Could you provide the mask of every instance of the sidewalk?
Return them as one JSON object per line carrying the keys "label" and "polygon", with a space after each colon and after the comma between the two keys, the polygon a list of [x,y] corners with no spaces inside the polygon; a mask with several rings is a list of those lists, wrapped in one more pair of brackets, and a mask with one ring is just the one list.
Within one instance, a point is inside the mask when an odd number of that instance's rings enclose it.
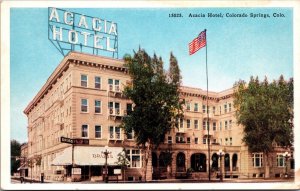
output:
{"label": "sidewalk", "polygon": [[[295,180],[292,178],[286,178],[288,179],[280,178],[265,179],[263,178],[257,178],[253,179],[224,179],[223,182],[222,182],[218,179],[213,179],[209,182],[208,179],[195,180],[196,179],[168,179],[156,180],[148,181],[147,183],[268,183],[285,182],[290,183],[288,182],[292,182]],[[93,182],[89,181],[73,182],[65,182],[48,180],[44,180],[44,183],[48,183],[67,184],[101,184],[106,182]],[[125,181],[119,180],[121,181],[109,181],[109,183],[115,183],[119,184],[126,183],[145,183],[140,181],[135,182],[129,181]],[[23,183],[30,183],[31,181],[30,177],[25,177],[25,182]],[[11,177],[11,179],[18,180],[21,184],[20,177]],[[31,183],[42,183],[40,182],[42,181],[33,179]]]}

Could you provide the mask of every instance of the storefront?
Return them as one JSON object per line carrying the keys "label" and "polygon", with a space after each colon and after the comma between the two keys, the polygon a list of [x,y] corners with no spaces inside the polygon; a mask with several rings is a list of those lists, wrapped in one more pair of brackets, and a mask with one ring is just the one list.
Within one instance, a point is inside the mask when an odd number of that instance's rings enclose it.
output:
{"label": "storefront", "polygon": [[73,146],[75,147],[70,146],[61,151],[55,158],[50,165],[57,166],[64,166],[64,172],[59,172],[64,175],[64,180],[71,181],[82,181],[86,180],[95,181],[103,181],[106,174],[106,163],[108,170],[107,174],[111,179],[122,180],[122,174],[119,174],[121,167],[118,163],[118,154],[124,150],[120,147],[109,147],[108,149],[104,147],[88,146]]}

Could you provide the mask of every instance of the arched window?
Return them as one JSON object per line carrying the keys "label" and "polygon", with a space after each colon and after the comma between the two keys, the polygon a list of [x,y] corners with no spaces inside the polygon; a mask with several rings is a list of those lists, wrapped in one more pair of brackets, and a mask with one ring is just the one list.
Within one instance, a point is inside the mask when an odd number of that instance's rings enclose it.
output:
{"label": "arched window", "polygon": [[224,161],[225,171],[230,171],[230,156],[227,152],[227,154],[225,154]]}
{"label": "arched window", "polygon": [[185,169],[185,154],[181,152],[180,151],[177,155],[176,160],[176,171],[179,172],[183,172],[187,171]]}
{"label": "arched window", "polygon": [[218,161],[219,157],[215,152],[212,156],[212,163],[211,170],[213,171],[217,171],[218,169]]}
{"label": "arched window", "polygon": [[202,153],[196,153],[191,156],[191,169],[192,167],[195,172],[206,172],[206,155]]}
{"label": "arched window", "polygon": [[238,171],[237,166],[238,157],[236,153],[234,155],[233,153],[232,160],[232,170],[234,171]]}

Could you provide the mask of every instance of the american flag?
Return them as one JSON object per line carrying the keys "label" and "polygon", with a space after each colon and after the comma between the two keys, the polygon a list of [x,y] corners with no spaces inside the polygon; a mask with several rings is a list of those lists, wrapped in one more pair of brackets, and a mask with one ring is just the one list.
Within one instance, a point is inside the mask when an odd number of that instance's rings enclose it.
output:
{"label": "american flag", "polygon": [[206,30],[205,30],[201,32],[193,41],[189,43],[189,55],[191,55],[198,51],[200,49],[204,47],[205,45],[206,47]]}

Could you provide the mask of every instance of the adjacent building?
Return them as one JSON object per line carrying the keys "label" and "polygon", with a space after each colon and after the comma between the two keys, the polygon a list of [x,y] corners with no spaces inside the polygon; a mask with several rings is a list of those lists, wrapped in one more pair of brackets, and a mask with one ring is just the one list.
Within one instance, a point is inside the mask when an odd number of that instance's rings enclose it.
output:
{"label": "adjacent building", "polygon": [[[109,179],[120,179],[124,176],[126,181],[141,181],[143,176],[143,169],[142,162],[143,152],[134,142],[134,131],[126,136],[122,129],[118,127],[122,120],[133,107],[133,103],[122,94],[123,88],[131,81],[123,60],[115,59],[71,51],[61,62],[51,75],[38,93],[28,105],[24,111],[28,118],[28,159],[39,156],[42,160],[28,169],[35,179],[39,179],[43,173],[45,180],[66,181],[80,181],[84,180],[103,181],[106,173],[106,153],[108,147],[107,163]],[[182,86],[180,90],[181,98],[185,99],[184,118],[180,119],[178,129],[174,129],[166,135],[165,142],[157,150],[153,151],[147,167],[147,180],[166,178],[186,178],[187,171],[191,172],[188,178],[199,179],[204,179],[208,177],[208,164],[211,164],[211,179],[219,178],[221,171],[225,178],[243,178],[264,177],[263,153],[250,153],[247,148],[242,142],[243,132],[243,127],[236,123],[235,112],[233,105],[233,89],[208,93],[208,108],[206,104],[206,91],[201,89]],[[270,160],[270,177],[281,177],[286,173],[293,175],[294,161],[291,156],[288,161],[283,155],[287,150],[277,147]],[[125,147],[129,164],[123,173],[117,159]],[[61,137],[80,140],[88,140],[88,144],[70,144],[61,141]],[[171,153],[172,161],[170,165],[166,165],[164,156]],[[210,159],[208,153],[208,138],[210,142]],[[219,149],[224,153],[220,160]],[[292,154],[291,150],[287,151]],[[208,121],[207,111],[209,115]]]}

